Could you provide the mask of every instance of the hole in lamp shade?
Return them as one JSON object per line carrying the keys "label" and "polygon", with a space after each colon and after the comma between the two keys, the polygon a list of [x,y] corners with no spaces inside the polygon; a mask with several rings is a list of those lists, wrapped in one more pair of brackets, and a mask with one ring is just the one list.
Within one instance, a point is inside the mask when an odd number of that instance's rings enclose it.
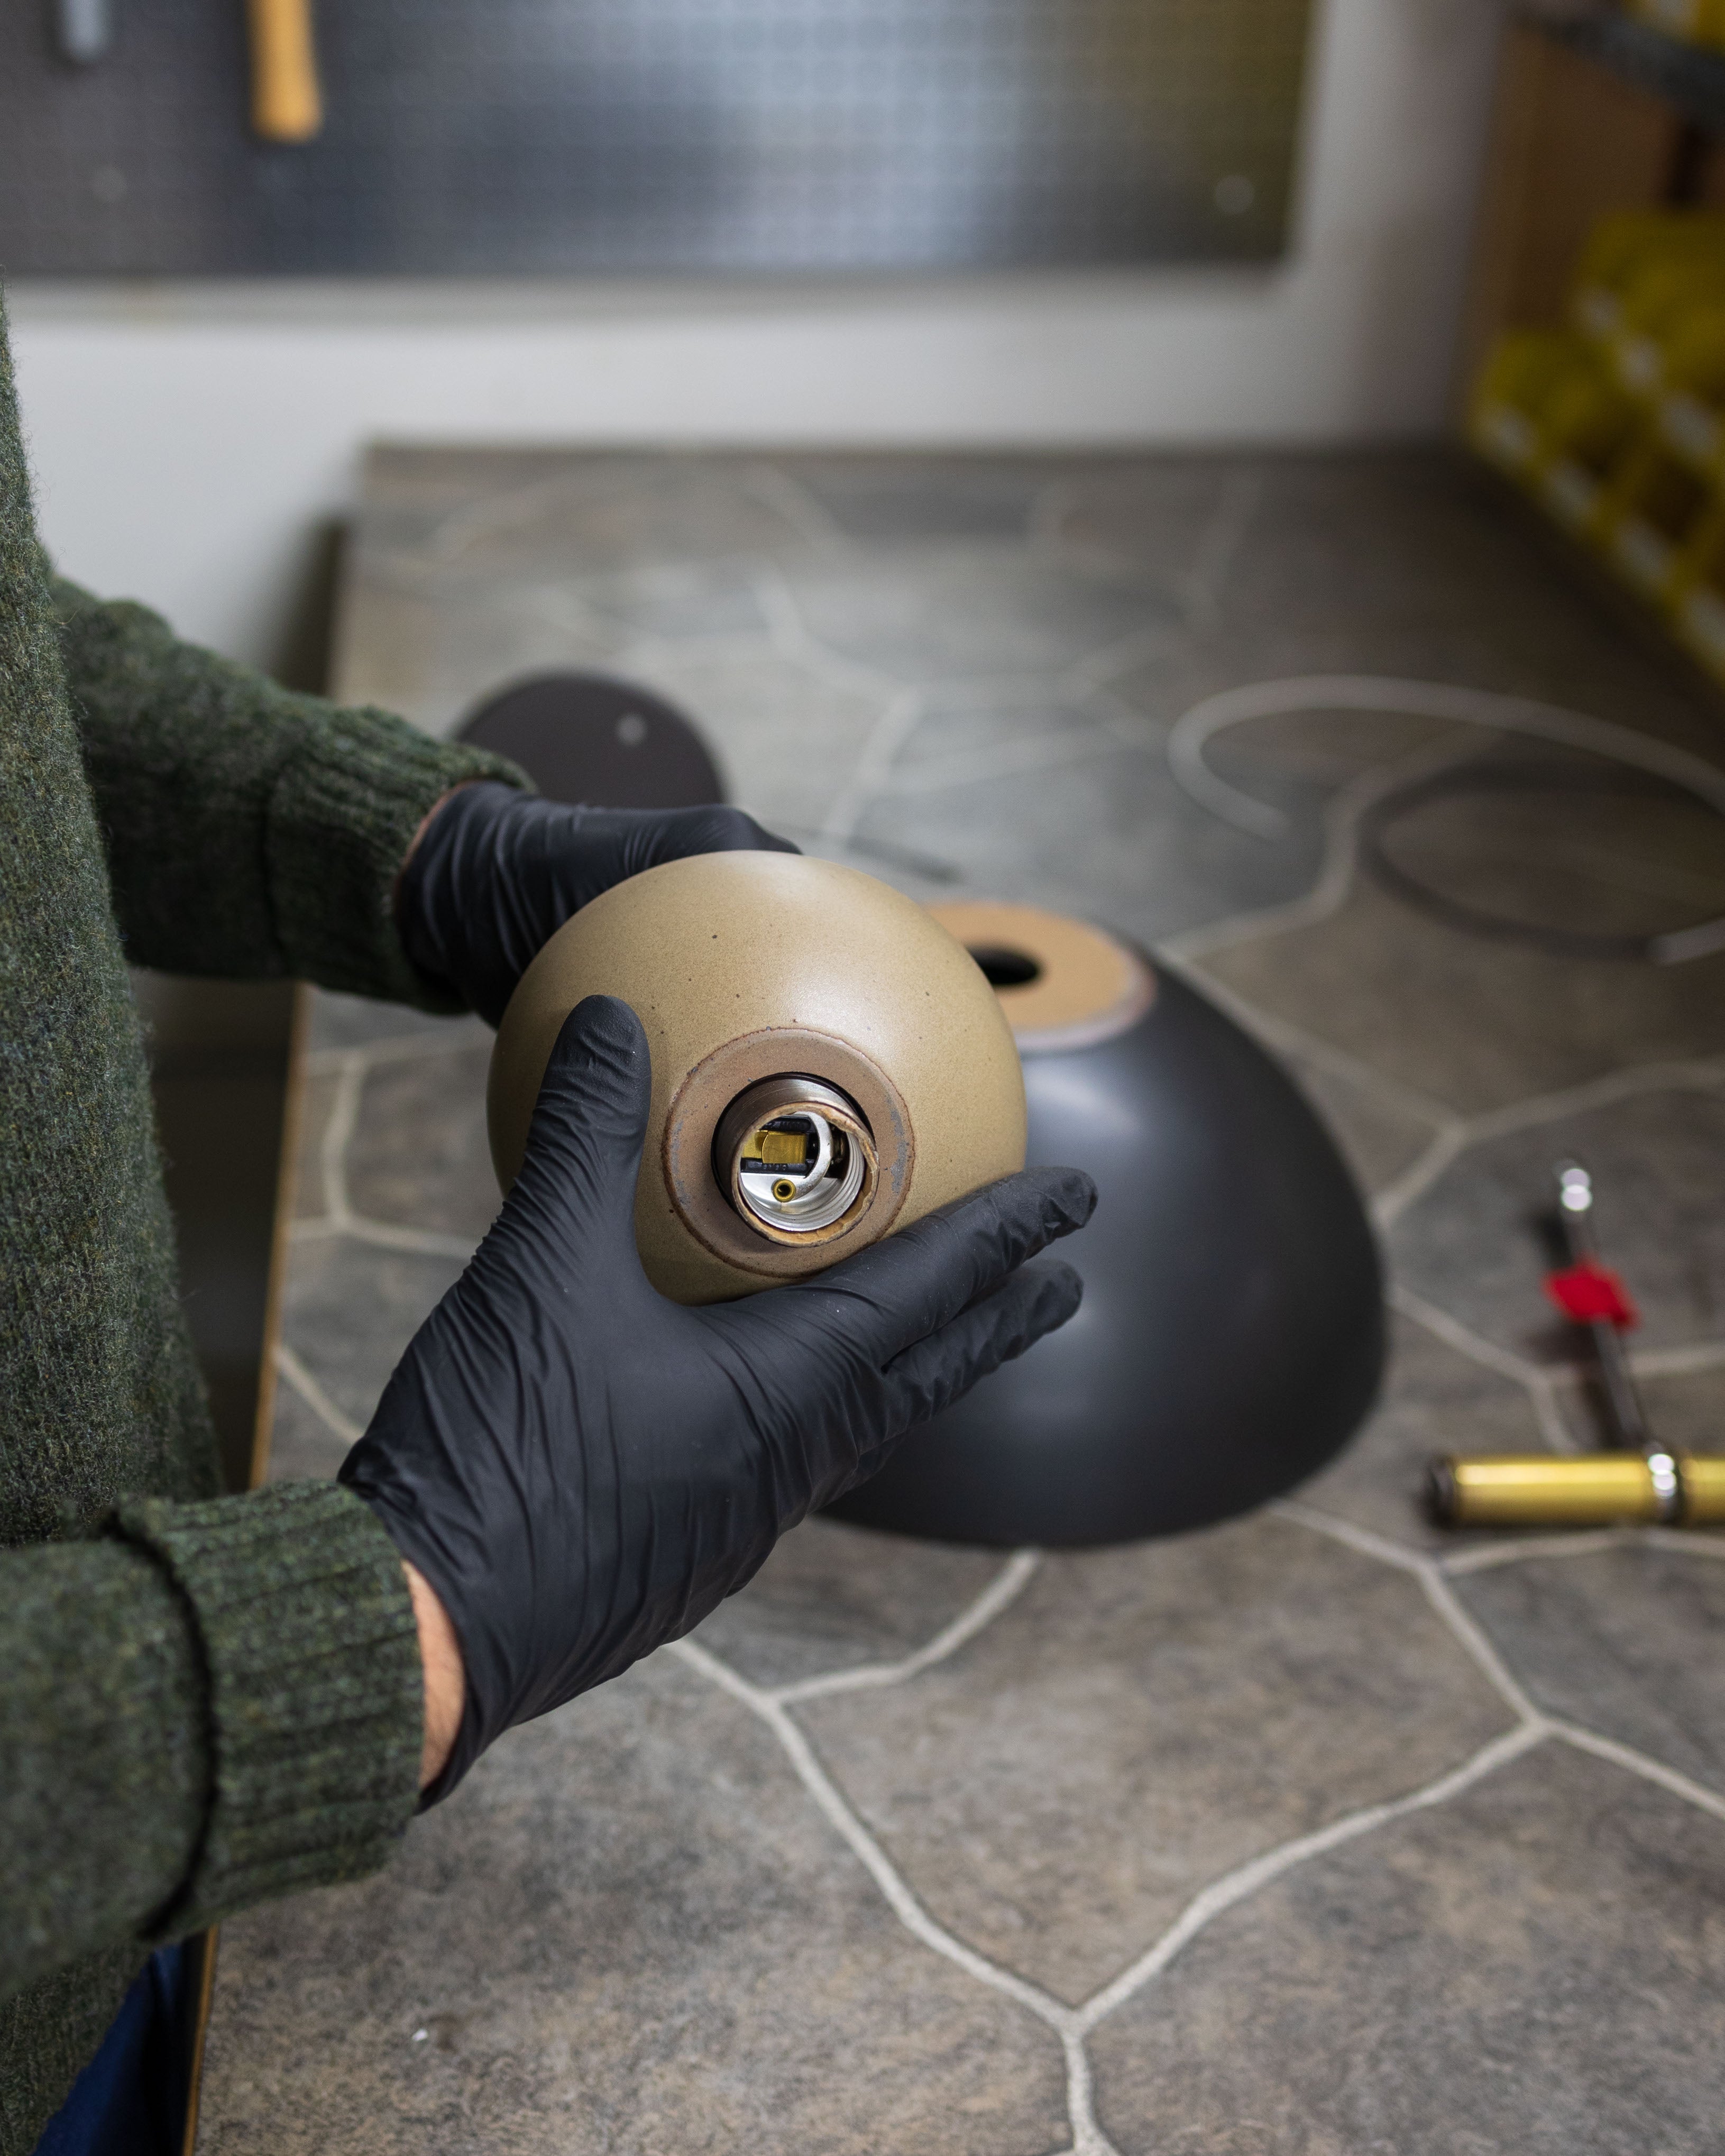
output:
{"label": "hole in lamp shade", "polygon": [[1004,947],[980,946],[969,947],[970,954],[991,986],[997,989],[1025,987],[1040,978],[1043,969],[1038,961],[1025,952]]}

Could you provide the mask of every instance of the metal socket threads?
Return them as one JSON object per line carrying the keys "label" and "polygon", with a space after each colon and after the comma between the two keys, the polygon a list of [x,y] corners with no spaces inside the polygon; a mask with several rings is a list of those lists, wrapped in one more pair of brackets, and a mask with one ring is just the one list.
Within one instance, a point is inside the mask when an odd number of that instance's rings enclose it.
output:
{"label": "metal socket threads", "polygon": [[1651,1456],[1626,1451],[1565,1458],[1548,1455],[1448,1457],[1432,1461],[1427,1493],[1434,1517],[1450,1527],[1593,1527],[1626,1522],[1687,1526],[1725,1523],[1725,1458],[1657,1453]]}
{"label": "metal socket threads", "polygon": [[770,1240],[791,1247],[834,1241],[855,1229],[873,1204],[880,1173],[873,1133],[860,1106],[837,1088],[810,1075],[784,1073],[748,1086],[726,1108],[715,1131],[712,1157],[715,1178],[734,1211],[749,1229]]}

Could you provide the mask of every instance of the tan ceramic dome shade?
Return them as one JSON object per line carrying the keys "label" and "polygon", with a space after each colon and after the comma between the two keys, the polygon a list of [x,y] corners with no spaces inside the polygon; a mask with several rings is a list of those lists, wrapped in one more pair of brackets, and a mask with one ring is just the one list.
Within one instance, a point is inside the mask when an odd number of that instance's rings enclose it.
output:
{"label": "tan ceramic dome shade", "polygon": [[518,986],[501,1027],[491,1063],[487,1111],[493,1164],[506,1193],[518,1173],[546,1061],[567,1012],[590,993],[620,996],[641,1018],[652,1055],[652,1104],[634,1212],[637,1243],[648,1275],[663,1292],[688,1304],[729,1299],[819,1270],[944,1204],[1024,1165],[1026,1111],[1019,1059],[997,997],[962,944],[916,902],[860,871],[805,857],[762,852],[709,855],[660,866],[619,886],[581,911],[545,946]]}

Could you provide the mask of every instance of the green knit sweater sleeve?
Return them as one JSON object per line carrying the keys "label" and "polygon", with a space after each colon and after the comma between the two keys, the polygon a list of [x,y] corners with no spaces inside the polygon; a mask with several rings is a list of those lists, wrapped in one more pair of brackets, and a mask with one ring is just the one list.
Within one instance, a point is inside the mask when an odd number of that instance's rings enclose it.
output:
{"label": "green knit sweater sleeve", "polygon": [[403,1831],[416,1803],[424,1702],[416,1628],[398,1553],[366,1507],[338,1485],[308,1481],[206,1502],[129,1500],[93,1537],[1,1552],[0,1779],[0,1999],[75,1958],[121,1943],[177,1937],[258,1899],[374,1871]]}
{"label": "green knit sweater sleeve", "polygon": [[132,963],[185,973],[258,978],[287,975],[381,998],[442,1008],[407,962],[390,916],[393,884],[420,821],[441,794],[461,780],[486,777],[526,785],[518,767],[480,751],[437,742],[392,714],[288,692],[257,673],[177,639],[161,619],[136,603],[101,602],[62,579],[52,587],[69,696],[105,839],[116,913]]}

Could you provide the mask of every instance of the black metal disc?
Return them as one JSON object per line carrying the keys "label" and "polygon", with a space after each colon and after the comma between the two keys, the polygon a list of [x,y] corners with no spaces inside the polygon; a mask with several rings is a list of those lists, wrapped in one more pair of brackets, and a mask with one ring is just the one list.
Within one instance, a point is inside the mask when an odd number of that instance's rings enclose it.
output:
{"label": "black metal disc", "polygon": [[1097,1545],[1175,1532],[1245,1512],[1303,1480],[1342,1448],[1374,1399],[1384,1357],[1381,1280],[1374,1238],[1354,1183],[1326,1128],[1282,1069],[1236,1024],[1189,985],[1163,973],[1153,1007],[1131,1029],[1096,1047],[1025,1056],[1031,1163],[1076,1164],[1094,1175],[1101,1199],[1091,1224],[1064,1250],[1086,1280],[1084,1306],[1068,1326],[978,1384],[962,1403],[906,1438],[882,1473],[830,1507],[836,1517],[904,1533],[983,1544]]}
{"label": "black metal disc", "polygon": [[692,721],[657,693],[625,680],[598,673],[571,672],[541,675],[513,684],[486,698],[463,723],[458,738],[515,760],[548,799],[616,808],[672,808],[722,801],[726,797],[717,765]]}

